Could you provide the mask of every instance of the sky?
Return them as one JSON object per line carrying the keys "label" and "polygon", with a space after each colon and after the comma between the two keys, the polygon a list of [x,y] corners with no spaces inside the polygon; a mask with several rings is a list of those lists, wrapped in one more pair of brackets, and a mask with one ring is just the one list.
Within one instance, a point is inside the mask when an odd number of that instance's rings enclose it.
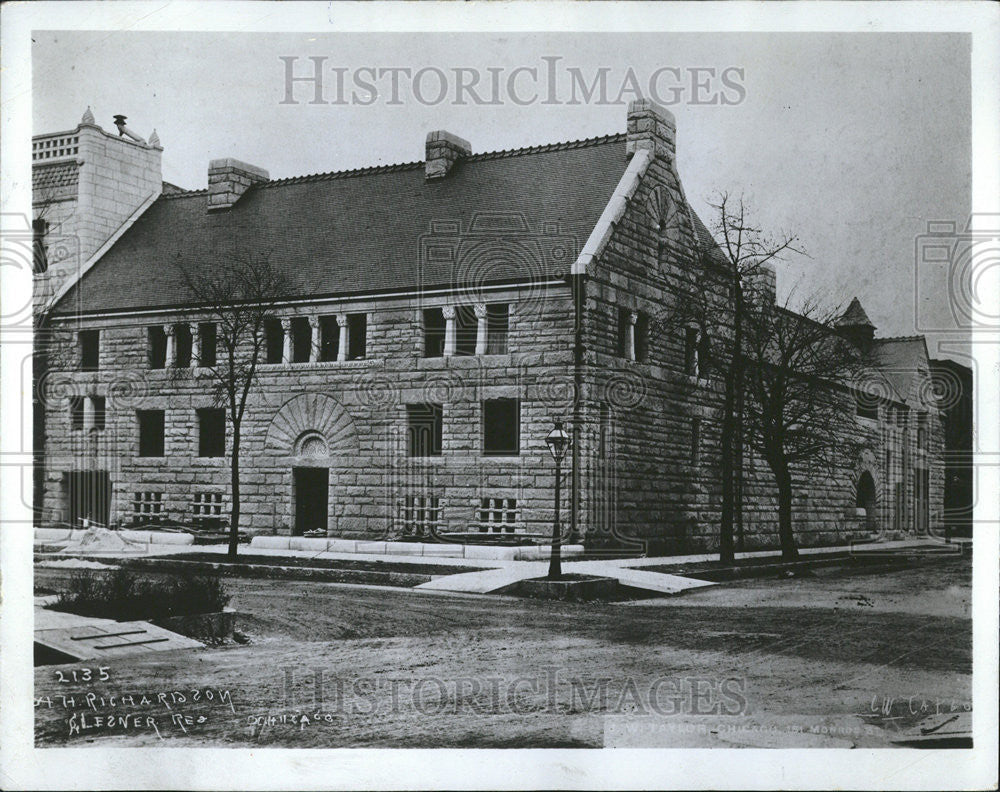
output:
{"label": "sky", "polygon": [[[929,221],[947,220],[964,228],[971,205],[970,39],[962,34],[913,33],[625,34],[297,34],[35,31],[33,35],[33,133],[73,129],[88,105],[103,128],[113,130],[113,115],[126,114],[130,129],[147,138],[155,127],[163,148],[163,179],[189,189],[205,188],[209,159],[232,156],[266,169],[275,178],[423,159],[426,132],[442,128],[469,140],[475,153],[624,132],[627,103],[639,93],[668,104],[677,121],[677,165],[689,203],[710,226],[712,197],[721,191],[744,196],[760,226],[775,234],[794,233],[807,255],[779,266],[779,295],[822,293],[829,303],[845,305],[857,295],[882,337],[928,332],[932,356],[948,356],[937,342],[955,337],[947,267],[920,260],[919,247]],[[287,83],[286,74],[312,75],[315,62],[321,57],[322,103],[315,104],[314,83]]]}

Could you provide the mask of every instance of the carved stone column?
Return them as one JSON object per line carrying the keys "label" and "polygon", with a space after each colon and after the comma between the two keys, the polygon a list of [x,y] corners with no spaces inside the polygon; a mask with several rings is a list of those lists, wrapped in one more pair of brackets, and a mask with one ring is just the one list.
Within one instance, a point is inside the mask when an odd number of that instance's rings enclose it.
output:
{"label": "carved stone column", "polygon": [[165,367],[175,367],[177,362],[177,357],[176,353],[177,349],[175,334],[175,329],[173,325],[166,325],[164,329],[166,341],[165,356]]}
{"label": "carved stone column", "polygon": [[190,323],[190,329],[192,340],[192,350],[190,366],[193,368],[199,367],[202,355],[202,341],[198,323]]}
{"label": "carved stone column", "polygon": [[475,351],[475,355],[484,355],[487,353],[488,335],[488,329],[487,306],[482,303],[474,305],[474,311],[477,321],[477,337]]}
{"label": "carved stone column", "polygon": [[291,318],[284,318],[280,320],[283,336],[283,342],[282,363],[287,364],[291,363],[293,358],[292,343],[291,322]]}
{"label": "carved stone column", "polygon": [[308,318],[310,329],[310,362],[314,363],[319,361],[320,357],[320,347],[321,343],[319,321],[319,317],[314,315]]}
{"label": "carved stone column", "polygon": [[348,326],[347,316],[343,314],[338,314],[336,318],[339,330],[339,338],[337,358],[338,362],[347,360],[349,347],[348,342],[348,335],[349,331]]}
{"label": "carved stone column", "polygon": [[443,354],[445,356],[454,356],[456,349],[456,310],[454,306],[446,306],[441,310],[446,323]]}
{"label": "carved stone column", "polygon": [[628,324],[626,330],[626,337],[625,342],[627,359],[634,361],[636,360],[635,339],[635,328],[638,318],[637,313],[633,311],[628,315]]}

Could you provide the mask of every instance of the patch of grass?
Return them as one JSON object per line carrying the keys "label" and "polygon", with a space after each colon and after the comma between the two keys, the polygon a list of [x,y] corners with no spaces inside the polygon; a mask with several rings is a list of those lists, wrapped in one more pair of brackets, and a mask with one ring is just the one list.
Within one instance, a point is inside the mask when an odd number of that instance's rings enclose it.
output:
{"label": "patch of grass", "polygon": [[218,576],[174,575],[160,581],[141,578],[123,567],[109,572],[93,572],[89,570],[78,570],[71,576],[68,589],[60,593],[59,599],[48,608],[85,616],[114,619],[120,621],[149,620],[175,616],[192,615],[222,611],[231,598]]}

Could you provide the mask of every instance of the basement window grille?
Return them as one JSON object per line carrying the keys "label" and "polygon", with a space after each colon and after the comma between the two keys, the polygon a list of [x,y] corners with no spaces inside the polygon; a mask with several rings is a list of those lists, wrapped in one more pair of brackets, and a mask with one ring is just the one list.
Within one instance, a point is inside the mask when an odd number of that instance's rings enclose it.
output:
{"label": "basement window grille", "polygon": [[150,491],[134,492],[133,509],[133,516],[136,522],[147,524],[160,524],[163,520],[163,493]]}
{"label": "basement window grille", "polygon": [[445,527],[442,521],[442,502],[439,496],[431,495],[411,495],[406,497],[399,503],[399,513],[401,529],[404,536],[413,537],[421,537],[433,535]]}
{"label": "basement window grille", "polygon": [[222,493],[203,492],[194,494],[192,505],[192,521],[195,526],[201,529],[218,529],[222,527]]}
{"label": "basement window grille", "polygon": [[480,506],[477,510],[477,517],[478,525],[480,533],[514,533],[517,526],[518,517],[517,500],[513,498],[497,498],[483,497],[480,502]]}

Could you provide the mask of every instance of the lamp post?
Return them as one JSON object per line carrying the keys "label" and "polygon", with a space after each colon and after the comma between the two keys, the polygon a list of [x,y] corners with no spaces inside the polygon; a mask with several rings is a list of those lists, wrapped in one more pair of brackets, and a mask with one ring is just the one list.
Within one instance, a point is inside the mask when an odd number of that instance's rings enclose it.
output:
{"label": "lamp post", "polygon": [[552,431],[547,436],[545,441],[555,461],[555,505],[553,531],[548,578],[552,580],[561,579],[561,553],[560,496],[561,463],[571,443],[571,437],[562,429],[562,421],[557,420]]}

